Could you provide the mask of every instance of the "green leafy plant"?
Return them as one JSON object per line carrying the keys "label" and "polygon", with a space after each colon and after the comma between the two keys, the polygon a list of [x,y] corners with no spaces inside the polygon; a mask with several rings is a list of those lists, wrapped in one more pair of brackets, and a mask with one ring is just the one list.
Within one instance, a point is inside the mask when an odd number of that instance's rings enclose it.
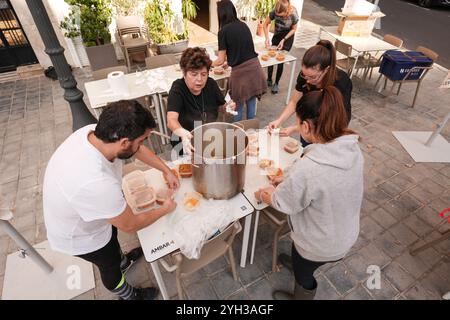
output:
{"label": "green leafy plant", "polygon": [[180,40],[184,40],[188,38],[189,34],[187,26],[187,19],[193,19],[196,17],[198,8],[192,0],[183,0],[182,4],[183,20],[183,30],[179,31],[176,26],[176,18],[174,13],[170,7],[170,1],[166,0],[149,0],[146,4],[144,12],[144,20],[145,20],[150,38],[157,44],[169,44]]}
{"label": "green leafy plant", "polygon": [[141,16],[142,12],[141,7],[144,4],[145,0],[111,0],[111,4],[117,16]]}
{"label": "green leafy plant", "polygon": [[73,38],[81,35],[84,44],[86,47],[107,44],[111,42],[111,36],[108,28],[111,22],[111,11],[108,0],[65,0],[65,2],[71,5],[71,10],[68,16],[59,24],[65,31],[65,36]]}
{"label": "green leafy plant", "polygon": [[198,6],[191,0],[182,0],[182,8],[183,18],[190,20],[192,20],[196,18],[197,14]]}
{"label": "green leafy plant", "polygon": [[264,21],[265,19],[274,8],[277,0],[259,0],[257,4],[256,5],[255,12],[256,10],[256,16],[260,21]]}

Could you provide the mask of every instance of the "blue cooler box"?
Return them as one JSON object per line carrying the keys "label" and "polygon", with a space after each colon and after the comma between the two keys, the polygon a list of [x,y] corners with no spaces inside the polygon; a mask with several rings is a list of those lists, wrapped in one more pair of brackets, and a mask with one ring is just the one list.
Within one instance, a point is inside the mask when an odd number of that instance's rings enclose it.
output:
{"label": "blue cooler box", "polygon": [[[415,51],[408,51],[404,52],[397,50],[387,50],[383,55],[380,65],[379,72],[387,77],[391,80],[395,81],[398,80],[402,80],[410,70],[414,67],[427,67],[431,65],[433,61],[422,53]],[[424,70],[422,69],[411,72],[406,80],[415,80],[419,79]]]}

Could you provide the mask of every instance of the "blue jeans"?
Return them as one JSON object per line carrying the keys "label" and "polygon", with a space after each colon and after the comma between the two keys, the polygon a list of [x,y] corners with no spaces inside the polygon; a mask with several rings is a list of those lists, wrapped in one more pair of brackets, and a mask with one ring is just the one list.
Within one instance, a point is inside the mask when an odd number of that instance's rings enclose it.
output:
{"label": "blue jeans", "polygon": [[[246,101],[247,109],[247,119],[252,119],[255,117],[256,113],[256,96],[251,98]],[[237,109],[238,114],[234,117],[234,122],[242,120],[244,103],[238,106],[237,107],[236,111]]]}

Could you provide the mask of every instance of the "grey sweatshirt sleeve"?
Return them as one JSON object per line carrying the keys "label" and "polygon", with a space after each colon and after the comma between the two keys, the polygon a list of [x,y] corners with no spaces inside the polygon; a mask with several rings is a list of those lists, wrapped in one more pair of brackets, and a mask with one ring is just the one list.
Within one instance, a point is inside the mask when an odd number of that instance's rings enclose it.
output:
{"label": "grey sweatshirt sleeve", "polygon": [[310,204],[309,190],[307,188],[307,178],[300,167],[291,167],[289,174],[282,183],[278,185],[275,191],[272,195],[272,206],[277,210],[290,215],[295,214],[300,212]]}

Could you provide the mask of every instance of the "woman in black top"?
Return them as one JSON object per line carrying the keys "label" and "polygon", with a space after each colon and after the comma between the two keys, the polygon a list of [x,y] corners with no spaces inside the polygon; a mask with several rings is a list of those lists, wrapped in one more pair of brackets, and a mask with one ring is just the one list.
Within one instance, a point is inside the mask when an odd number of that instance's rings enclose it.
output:
{"label": "woman in black top", "polygon": [[[212,63],[205,49],[197,47],[193,48],[188,48],[184,51],[180,60],[180,67],[183,73],[183,78],[174,81],[170,90],[168,98],[167,121],[167,126],[176,136],[181,137],[183,144],[183,150],[189,154],[193,149],[190,141],[192,137],[191,132],[195,126],[210,122],[216,121],[218,116],[219,108],[225,105],[225,100],[216,82],[208,76],[210,67]],[[234,102],[230,102],[229,107],[232,109],[236,108]],[[178,145],[177,141],[172,141],[173,146]]]}
{"label": "woman in black top", "polygon": [[266,88],[265,77],[256,52],[255,51],[252,36],[250,31],[246,24],[238,19],[235,7],[231,1],[227,0],[217,1],[217,9],[219,21],[219,28],[218,37],[219,47],[218,58],[213,62],[213,66],[219,66],[227,62],[232,68],[229,84],[231,98],[236,102],[238,115],[233,120],[238,121],[242,120],[243,108],[245,103],[247,106],[247,119],[255,118],[256,109],[256,99],[266,92]]}
{"label": "woman in black top", "polygon": [[[343,71],[336,68],[336,52],[332,43],[327,40],[320,40],[316,45],[308,49],[303,56],[301,70],[298,76],[295,89],[289,102],[279,117],[275,120],[269,123],[269,131],[271,132],[276,128],[280,127],[295,111],[296,104],[305,93],[315,90],[320,90],[328,86],[335,86],[341,92],[349,123],[351,119],[351,102],[352,82],[348,75]],[[294,132],[298,131],[294,125],[281,130],[280,133],[282,136],[289,135]]]}
{"label": "woman in black top", "polygon": [[[264,23],[264,30],[266,41],[266,47],[270,47],[269,32],[269,26],[271,21],[275,20],[275,31],[272,40],[272,46],[277,46],[278,51],[279,50],[289,51],[292,47],[294,41],[294,37],[299,19],[296,9],[291,5],[289,0],[278,0],[273,10],[269,14]],[[277,64],[277,69],[275,83],[272,84],[273,65],[268,67],[268,74],[267,83],[268,87],[272,87],[271,91],[274,95],[279,92],[278,84],[282,74],[284,64]]]}

